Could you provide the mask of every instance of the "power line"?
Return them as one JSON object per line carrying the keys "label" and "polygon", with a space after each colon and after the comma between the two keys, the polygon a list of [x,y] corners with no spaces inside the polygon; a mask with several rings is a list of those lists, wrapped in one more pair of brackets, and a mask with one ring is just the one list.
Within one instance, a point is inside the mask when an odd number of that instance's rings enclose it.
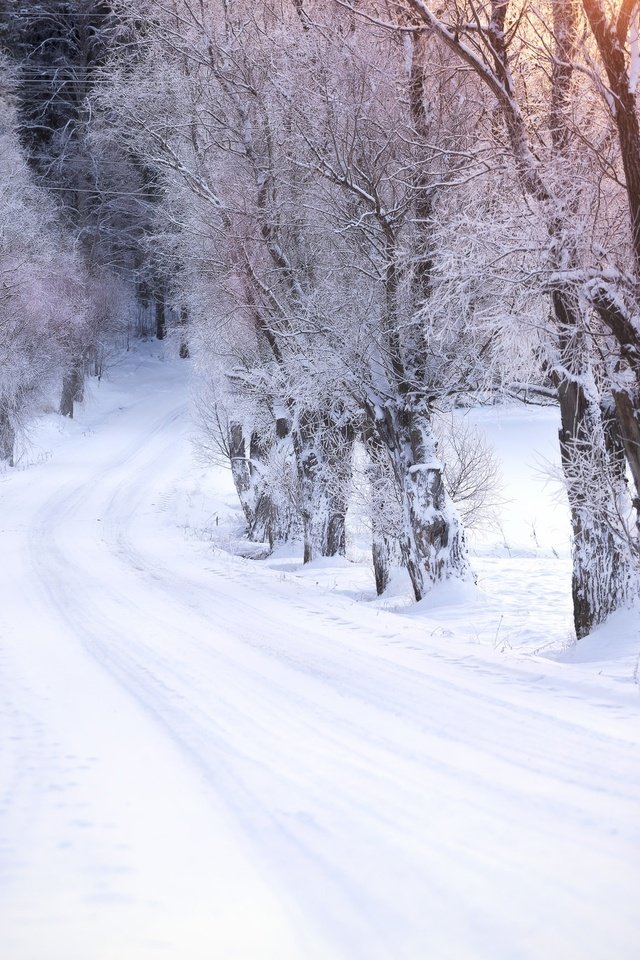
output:
{"label": "power line", "polygon": [[80,18],[114,18],[121,19],[112,11],[100,12],[102,11],[87,12],[68,10],[70,11],[47,11],[43,10],[42,13],[33,12],[25,13],[19,10],[9,11],[9,18],[16,20],[38,22],[44,20],[57,20],[71,18],[75,19]]}

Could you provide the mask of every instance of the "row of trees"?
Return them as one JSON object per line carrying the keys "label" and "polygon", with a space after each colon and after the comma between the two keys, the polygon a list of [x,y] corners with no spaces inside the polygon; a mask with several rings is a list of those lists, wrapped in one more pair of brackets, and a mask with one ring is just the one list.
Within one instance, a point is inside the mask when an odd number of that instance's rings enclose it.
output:
{"label": "row of trees", "polygon": [[556,398],[561,412],[560,448],[573,529],[573,594],[576,632],[581,636],[637,594],[640,431],[638,268],[640,257],[640,140],[635,99],[638,63],[638,3],[607,4],[606,0],[445,0],[436,7],[425,0],[198,0],[142,0],[126,6],[136,53],[112,58],[94,107],[113,150],[140,156],[163,181],[161,247],[183,315],[190,318],[190,344],[205,384],[202,413],[228,455],[251,536],[275,542],[302,529],[305,560],[342,551],[355,443],[367,452],[374,565],[380,590],[398,554],[408,571],[418,600],[441,579],[470,577],[462,530],[438,452],[438,422],[454,406],[531,389]]}
{"label": "row of trees", "polygon": [[[5,88],[0,96],[0,460],[13,464],[16,437],[49,399],[52,390],[68,380],[72,367],[72,359],[79,350],[86,351],[95,340],[93,326],[95,311],[83,264],[74,247],[73,238],[62,228],[56,206],[46,192],[36,182],[19,139],[14,97]],[[60,409],[71,414],[73,401],[78,399],[81,385],[78,381],[71,397],[63,390]]]}
{"label": "row of trees", "polygon": [[156,313],[161,329],[165,321],[156,304],[162,297],[164,280],[156,275],[148,248],[157,188],[152,174],[137,157],[115,156],[92,138],[91,99],[101,81],[107,52],[120,44],[120,21],[109,3],[86,0],[46,0],[30,3],[6,0],[0,5],[0,377],[0,460],[12,465],[17,436],[58,391],[60,413],[72,417],[75,404],[83,399],[85,379],[90,374],[100,375],[108,355],[137,316]]}
{"label": "row of trees", "polygon": [[111,318],[137,306],[154,316],[159,337],[170,321],[199,374],[201,417],[211,444],[228,457],[251,538],[272,543],[302,534],[305,560],[345,551],[345,514],[352,496],[354,464],[364,464],[376,584],[384,590],[392,563],[405,564],[418,600],[443,578],[471,578],[461,520],[481,504],[492,469],[477,440],[461,431],[455,408],[507,396],[553,398],[561,411],[560,450],[572,521],[574,622],[579,637],[637,595],[640,432],[638,273],[640,266],[640,143],[635,91],[640,69],[638,1],[595,0],[344,0],[49,0],[27,4],[6,0],[2,40],[18,69],[3,87],[3,223],[22,225],[2,233],[3,298],[0,415],[3,457],[10,457],[12,433],[52,376],[64,371],[62,411],[70,413]]}

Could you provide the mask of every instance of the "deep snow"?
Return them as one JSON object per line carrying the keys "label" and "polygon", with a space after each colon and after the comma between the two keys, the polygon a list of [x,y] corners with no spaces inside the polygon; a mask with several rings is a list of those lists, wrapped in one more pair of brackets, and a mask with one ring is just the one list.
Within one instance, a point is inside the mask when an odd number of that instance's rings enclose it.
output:
{"label": "deep snow", "polygon": [[[294,550],[261,561],[245,557],[229,474],[197,464],[193,457],[187,390],[188,364],[166,359],[154,343],[133,351],[99,386],[75,423],[46,418],[17,469],[0,477],[0,520],[3,566],[0,590],[0,958],[8,960],[491,960],[637,957],[639,932],[640,846],[640,635],[636,614],[622,614],[578,646],[569,645],[567,517],[544,465],[555,458],[555,413],[520,409],[473,412],[501,453],[506,504],[503,524],[474,538],[473,548],[480,589],[441,590],[437,597],[410,607],[401,576],[387,597],[375,599],[367,563],[321,562],[302,568]],[[350,556],[362,555],[356,536]]]}

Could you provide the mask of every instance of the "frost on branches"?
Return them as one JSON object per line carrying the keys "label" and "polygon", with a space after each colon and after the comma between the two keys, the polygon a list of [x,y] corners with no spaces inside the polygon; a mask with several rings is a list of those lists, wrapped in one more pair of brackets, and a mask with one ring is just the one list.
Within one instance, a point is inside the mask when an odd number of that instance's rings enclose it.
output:
{"label": "frost on branches", "polygon": [[637,19],[626,3],[613,23],[596,3],[552,0],[533,10],[507,1],[435,5],[423,0],[261,4],[212,0],[196,6],[177,0],[166,7],[142,0],[117,8],[128,43],[115,52],[92,102],[96,125],[116,153],[142,158],[155,190],[154,257],[164,293],[186,319],[179,334],[200,372],[203,433],[229,460],[251,538],[274,543],[303,534],[305,560],[345,551],[345,516],[354,492],[354,462],[366,456],[374,569],[378,590],[385,590],[391,565],[402,559],[418,599],[440,580],[470,577],[464,534],[438,441],[437,421],[458,406],[510,397],[544,397],[560,406],[560,455],[572,518],[574,621],[579,637],[637,595],[640,420],[638,305],[640,139],[635,108]]}

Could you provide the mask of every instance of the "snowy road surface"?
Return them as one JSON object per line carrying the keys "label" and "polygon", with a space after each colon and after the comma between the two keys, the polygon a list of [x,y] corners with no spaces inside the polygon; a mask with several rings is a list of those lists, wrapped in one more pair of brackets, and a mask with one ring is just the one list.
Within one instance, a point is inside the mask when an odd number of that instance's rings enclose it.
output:
{"label": "snowy road surface", "polygon": [[5,960],[476,960],[636,959],[640,945],[640,697],[638,687],[591,680],[571,665],[496,653],[429,629],[428,616],[403,617],[280,578],[271,570],[190,539],[173,523],[167,497],[190,455],[184,366],[149,362],[119,371],[119,386],[92,429],[67,437],[49,461],[14,473],[0,483],[2,570],[0,601],[1,747],[0,786],[0,957]]}

